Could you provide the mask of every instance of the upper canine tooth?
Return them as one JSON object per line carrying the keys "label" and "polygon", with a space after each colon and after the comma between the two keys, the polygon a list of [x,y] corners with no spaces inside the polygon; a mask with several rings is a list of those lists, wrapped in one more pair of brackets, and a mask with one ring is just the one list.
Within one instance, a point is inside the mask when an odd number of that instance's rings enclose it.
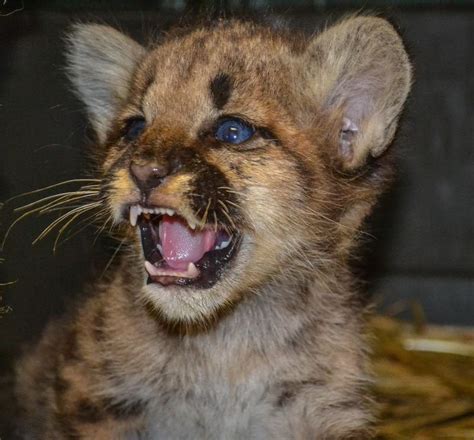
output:
{"label": "upper canine tooth", "polygon": [[135,227],[137,223],[138,211],[138,206],[134,205],[130,207],[129,218],[130,224],[134,227]]}
{"label": "upper canine tooth", "polygon": [[166,209],[166,213],[170,216],[173,216],[175,213],[175,211],[171,209]]}
{"label": "upper canine tooth", "polygon": [[153,276],[158,276],[160,275],[160,271],[152,264],[148,261],[146,260],[144,263],[146,269],[149,274]]}

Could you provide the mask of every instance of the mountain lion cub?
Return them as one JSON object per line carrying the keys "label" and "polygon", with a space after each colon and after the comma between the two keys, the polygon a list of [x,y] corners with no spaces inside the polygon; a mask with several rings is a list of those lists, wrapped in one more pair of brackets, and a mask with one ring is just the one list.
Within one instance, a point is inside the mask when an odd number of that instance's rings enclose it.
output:
{"label": "mountain lion cub", "polygon": [[366,439],[371,437],[371,402],[367,391],[366,348],[363,335],[365,309],[349,267],[364,220],[393,174],[393,154],[389,148],[411,84],[411,66],[399,35],[389,23],[378,17],[360,16],[348,18],[314,36],[306,37],[246,21],[223,20],[191,29],[171,31],[155,46],[144,47],[111,27],[97,24],[76,24],[68,37],[68,73],[97,135],[97,181],[94,205],[108,214],[127,248],[108,282],[95,285],[93,294],[65,318],[49,325],[37,347],[26,354],[18,366],[17,395],[22,408],[21,434],[28,439]]}

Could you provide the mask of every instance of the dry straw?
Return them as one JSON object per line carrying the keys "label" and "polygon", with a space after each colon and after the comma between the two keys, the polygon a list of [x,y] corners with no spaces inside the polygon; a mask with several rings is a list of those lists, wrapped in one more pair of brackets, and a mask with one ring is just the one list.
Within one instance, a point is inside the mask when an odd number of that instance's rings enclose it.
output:
{"label": "dry straw", "polygon": [[375,391],[379,405],[378,439],[390,440],[461,439],[474,439],[474,330],[403,324],[390,318],[378,316],[372,320],[372,332],[374,336],[374,354],[373,367],[376,377]]}

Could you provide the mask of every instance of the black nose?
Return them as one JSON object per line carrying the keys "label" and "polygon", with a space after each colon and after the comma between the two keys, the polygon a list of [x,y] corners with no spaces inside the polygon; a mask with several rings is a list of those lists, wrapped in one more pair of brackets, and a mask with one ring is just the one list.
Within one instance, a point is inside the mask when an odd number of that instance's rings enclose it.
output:
{"label": "black nose", "polygon": [[169,171],[167,166],[160,165],[154,162],[140,163],[132,162],[130,166],[130,172],[132,177],[137,185],[142,191],[147,192],[161,184],[164,178],[168,175]]}

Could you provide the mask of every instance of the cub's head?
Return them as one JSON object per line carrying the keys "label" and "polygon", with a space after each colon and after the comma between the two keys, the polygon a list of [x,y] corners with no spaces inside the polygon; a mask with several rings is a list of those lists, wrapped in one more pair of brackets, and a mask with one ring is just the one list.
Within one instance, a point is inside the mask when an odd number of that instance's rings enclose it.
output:
{"label": "cub's head", "polygon": [[116,223],[127,224],[125,235],[134,250],[125,263],[144,281],[138,287],[151,305],[169,320],[191,322],[209,318],[261,286],[315,278],[344,265],[360,226],[391,172],[386,150],[393,138],[399,116],[410,88],[411,68],[400,38],[388,22],[376,17],[354,17],[342,22],[316,36],[304,39],[246,22],[220,21],[210,26],[169,35],[158,45],[145,48],[111,27],[94,24],[76,25],[69,37],[68,68],[74,87],[85,105],[98,139],[97,151],[107,208]]}

